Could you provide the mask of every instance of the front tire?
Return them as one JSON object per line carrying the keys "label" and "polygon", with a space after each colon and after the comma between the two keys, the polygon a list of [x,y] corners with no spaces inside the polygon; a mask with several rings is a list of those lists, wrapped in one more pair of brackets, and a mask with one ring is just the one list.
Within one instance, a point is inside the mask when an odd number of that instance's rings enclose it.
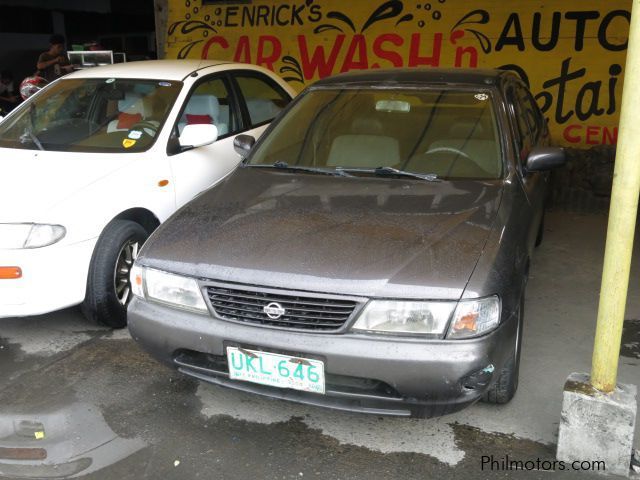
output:
{"label": "front tire", "polygon": [[110,222],[101,234],[95,247],[88,273],[86,296],[82,306],[82,311],[88,319],[105,325],[112,328],[123,328],[127,325],[126,308],[131,298],[131,287],[129,277],[130,270],[140,248],[149,234],[141,225],[132,221],[116,219]]}

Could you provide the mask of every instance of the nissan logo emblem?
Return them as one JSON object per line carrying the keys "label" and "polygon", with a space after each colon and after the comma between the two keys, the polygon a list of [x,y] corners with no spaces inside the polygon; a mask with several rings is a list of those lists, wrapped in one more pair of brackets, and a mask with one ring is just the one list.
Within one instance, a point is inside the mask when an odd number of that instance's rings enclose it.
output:
{"label": "nissan logo emblem", "polygon": [[275,302],[270,302],[267,306],[263,307],[263,310],[267,315],[270,319],[278,319],[286,313],[285,309],[279,304]]}

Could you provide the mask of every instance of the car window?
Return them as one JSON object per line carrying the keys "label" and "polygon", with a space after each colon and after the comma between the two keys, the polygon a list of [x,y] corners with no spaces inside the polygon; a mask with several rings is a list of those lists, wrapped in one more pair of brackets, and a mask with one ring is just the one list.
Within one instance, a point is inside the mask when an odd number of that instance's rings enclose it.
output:
{"label": "car window", "polygon": [[44,89],[41,93],[26,101],[16,113],[0,124],[0,146],[12,148],[89,152],[139,152],[148,149],[153,143],[182,87],[181,82],[111,78],[63,79]]}
{"label": "car window", "polygon": [[389,167],[413,173],[435,174],[442,178],[500,178],[503,171],[502,152],[491,91],[446,89],[418,90],[398,87],[381,89],[331,88],[313,90],[298,99],[293,107],[280,120],[250,159],[250,165],[272,165],[276,162],[285,162],[289,165],[333,169],[374,169],[380,167]]}
{"label": "car window", "polygon": [[528,90],[523,86],[518,84],[517,87],[518,96],[523,109],[524,116],[526,120],[532,135],[532,142],[535,144],[538,140],[543,129],[542,118],[538,106]]}
{"label": "car window", "polygon": [[198,84],[196,88],[190,93],[177,125],[179,136],[186,125],[195,124],[214,124],[218,129],[218,138],[223,138],[231,134],[236,133],[239,129],[237,119],[227,84],[223,78],[219,77],[206,79]]}
{"label": "car window", "polygon": [[242,95],[244,99],[249,116],[251,127],[256,127],[269,122],[279,114],[286,106],[290,102],[290,97],[285,91],[269,78],[259,73],[253,73],[249,74],[237,74],[235,77]]}
{"label": "car window", "polygon": [[517,93],[514,85],[510,85],[507,90],[507,98],[514,115],[516,130],[516,143],[520,162],[523,166],[526,162],[526,159],[532,147],[532,136],[527,118],[526,110],[521,102],[522,102],[521,96]]}

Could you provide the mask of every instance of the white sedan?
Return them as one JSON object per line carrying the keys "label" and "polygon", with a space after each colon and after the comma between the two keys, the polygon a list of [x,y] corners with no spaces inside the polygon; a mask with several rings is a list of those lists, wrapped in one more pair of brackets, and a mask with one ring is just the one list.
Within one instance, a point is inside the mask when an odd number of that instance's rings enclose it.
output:
{"label": "white sedan", "polygon": [[0,122],[0,317],[37,315],[81,303],[86,316],[114,328],[126,326],[126,306],[131,296],[129,269],[148,235],[181,206],[231,173],[240,161],[233,147],[234,136],[244,132],[257,138],[276,115],[288,104],[295,92],[285,82],[266,69],[251,65],[212,61],[164,60],[128,63],[83,70],[64,77],[38,92]]}

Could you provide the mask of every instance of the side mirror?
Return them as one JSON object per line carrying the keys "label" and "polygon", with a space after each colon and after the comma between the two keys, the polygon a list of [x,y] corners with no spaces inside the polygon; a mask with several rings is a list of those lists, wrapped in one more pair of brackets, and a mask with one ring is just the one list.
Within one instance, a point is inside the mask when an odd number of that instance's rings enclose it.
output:
{"label": "side mirror", "polygon": [[4,116],[2,115],[0,115],[0,122],[3,120]]}
{"label": "side mirror", "polygon": [[191,124],[184,127],[179,139],[179,143],[183,150],[191,149],[200,147],[214,143],[218,137],[218,130],[215,125],[207,124]]}
{"label": "side mirror", "polygon": [[256,141],[254,137],[250,135],[241,134],[236,136],[233,143],[235,151],[244,159],[249,155],[249,153]]}
{"label": "side mirror", "polygon": [[547,171],[562,166],[566,163],[566,156],[563,148],[555,147],[540,147],[531,151],[527,157],[526,168],[529,172]]}

